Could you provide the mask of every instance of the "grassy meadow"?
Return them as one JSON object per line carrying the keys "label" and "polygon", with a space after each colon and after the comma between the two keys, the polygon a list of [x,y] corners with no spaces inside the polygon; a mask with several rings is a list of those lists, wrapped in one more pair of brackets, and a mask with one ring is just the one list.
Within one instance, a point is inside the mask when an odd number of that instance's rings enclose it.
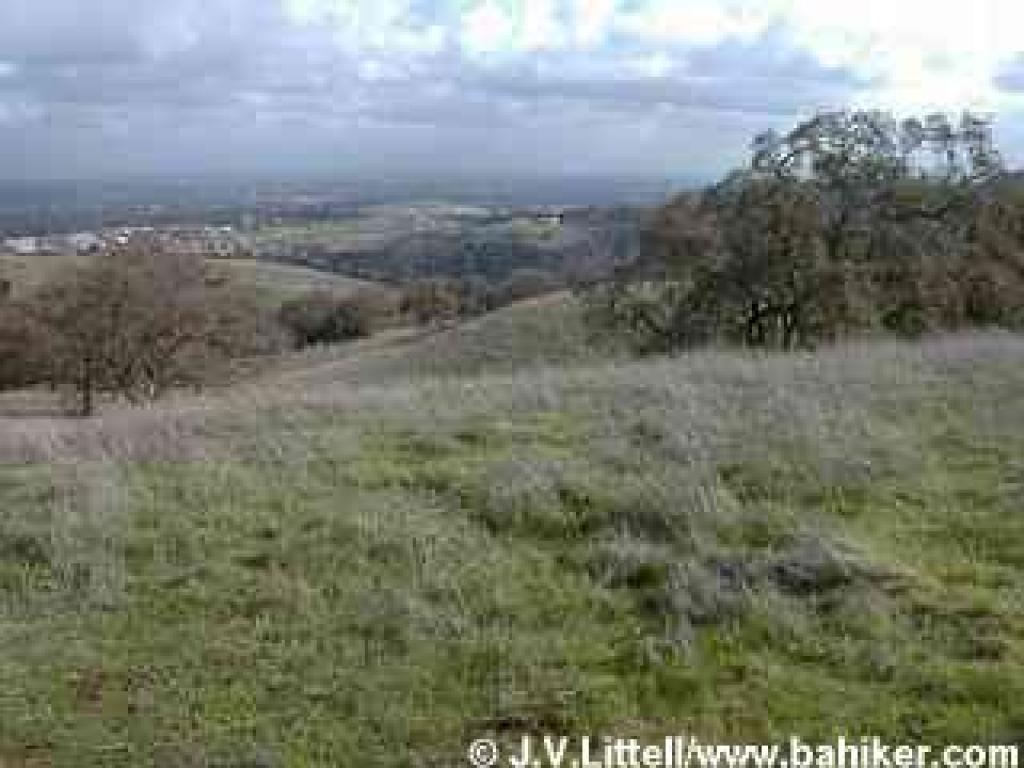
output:
{"label": "grassy meadow", "polygon": [[[369,289],[381,289],[381,285],[331,273],[298,266],[255,259],[234,258],[211,260],[210,265],[212,274],[225,277],[262,306],[275,309],[283,302],[314,291],[322,291],[344,298]],[[46,282],[71,267],[89,264],[89,255],[48,254],[25,256],[0,253],[0,278],[11,281],[15,298],[25,298]]]}
{"label": "grassy meadow", "polygon": [[282,370],[224,391],[131,411],[112,406],[88,422],[0,408],[0,766],[463,766],[466,744],[484,734],[515,741],[524,732],[662,737],[680,732],[730,742],[875,735],[895,743],[1019,743],[1024,730],[1024,338],[986,332],[912,342],[863,342],[791,356],[712,351],[634,362],[586,347],[570,304],[550,300],[507,310],[441,334],[392,336],[299,357]]}

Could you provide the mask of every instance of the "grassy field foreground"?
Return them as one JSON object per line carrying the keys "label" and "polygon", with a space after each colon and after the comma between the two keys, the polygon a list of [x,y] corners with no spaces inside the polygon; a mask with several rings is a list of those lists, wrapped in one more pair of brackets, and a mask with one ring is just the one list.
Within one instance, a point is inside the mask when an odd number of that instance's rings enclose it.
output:
{"label": "grassy field foreground", "polygon": [[133,412],[112,412],[93,421],[0,420],[0,766],[462,766],[467,742],[486,733],[510,740],[525,732],[656,736],[686,731],[707,740],[825,739],[840,733],[928,743],[1021,742],[1024,729],[1024,339],[994,334],[904,343],[853,344],[809,355],[756,358],[703,352],[673,360],[543,367],[442,378],[392,370],[374,380],[349,358],[340,374]]}

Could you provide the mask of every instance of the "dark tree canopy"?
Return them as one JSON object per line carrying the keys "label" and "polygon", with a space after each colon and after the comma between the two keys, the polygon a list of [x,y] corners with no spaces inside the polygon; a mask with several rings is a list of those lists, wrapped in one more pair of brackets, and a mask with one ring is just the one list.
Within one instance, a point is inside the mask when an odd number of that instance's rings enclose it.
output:
{"label": "dark tree canopy", "polygon": [[341,342],[368,336],[371,332],[372,310],[368,301],[362,301],[360,297],[340,298],[328,292],[316,291],[285,302],[279,312],[279,321],[292,335],[294,342],[300,347]]}
{"label": "dark tree canopy", "polygon": [[590,307],[597,320],[628,332],[640,350],[663,350],[721,339],[757,346],[791,347],[872,330],[917,333],[966,325],[1019,323],[1024,284],[1021,263],[1024,201],[1016,186],[1002,181],[1002,163],[987,120],[967,113],[956,121],[941,115],[900,121],[882,112],[831,112],[818,115],[785,134],[764,133],[753,140],[750,164],[702,193],[682,196],[657,212],[647,225],[639,258],[621,270],[615,280],[590,291]]}

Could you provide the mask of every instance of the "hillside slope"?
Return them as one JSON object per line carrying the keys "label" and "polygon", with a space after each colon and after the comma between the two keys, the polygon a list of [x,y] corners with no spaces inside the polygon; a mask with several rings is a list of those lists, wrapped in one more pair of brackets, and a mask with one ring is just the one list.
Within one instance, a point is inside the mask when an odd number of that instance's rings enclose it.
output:
{"label": "hillside slope", "polygon": [[312,350],[298,357],[283,376],[274,380],[274,384],[315,390],[355,382],[393,382],[406,379],[445,378],[602,361],[621,356],[622,352],[614,342],[597,339],[584,325],[583,310],[579,300],[567,293],[556,293],[513,304],[469,321],[444,329],[408,328],[382,334],[362,342]]}
{"label": "hillside slope", "polygon": [[276,305],[288,299],[313,291],[324,291],[342,297],[352,295],[362,290],[381,289],[380,284],[304,267],[251,259],[222,259],[211,262],[211,268],[227,275],[230,279],[253,295],[271,305]]}
{"label": "hillside slope", "polygon": [[13,296],[22,297],[30,293],[49,278],[72,265],[85,263],[88,257],[80,256],[60,256],[47,254],[41,255],[25,256],[6,253],[0,253],[0,280],[10,281]]}
{"label": "hillside slope", "polygon": [[[250,259],[220,259],[209,262],[213,271],[227,276],[260,302],[275,307],[283,301],[314,290],[326,291],[341,296],[348,296],[365,289],[380,288],[379,284],[303,267]],[[46,254],[27,256],[0,254],[0,279],[11,280],[16,295],[23,296],[70,265],[87,263],[89,256],[52,255]]]}
{"label": "hillside slope", "polygon": [[[112,412],[91,422],[6,421],[0,425],[0,638],[0,759],[18,765],[99,766],[287,765],[462,765],[468,741],[486,734],[514,743],[523,732],[610,733],[652,738],[681,733],[728,742],[873,736],[895,743],[1017,743],[1024,734],[1024,522],[1024,339],[984,333],[923,342],[846,345],[809,355],[755,357],[709,352],[668,360],[509,367],[440,377],[383,365],[381,347],[354,347],[346,360],[320,361],[309,373],[216,397],[184,399],[146,411]],[[428,342],[452,360],[478,360],[481,329],[506,315]]]}

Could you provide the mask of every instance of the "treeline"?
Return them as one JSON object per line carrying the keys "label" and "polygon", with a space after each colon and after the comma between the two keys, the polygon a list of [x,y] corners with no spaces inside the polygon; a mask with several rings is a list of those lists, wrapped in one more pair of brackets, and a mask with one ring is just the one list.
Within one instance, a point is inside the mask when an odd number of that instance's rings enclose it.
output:
{"label": "treeline", "polygon": [[382,287],[365,289],[352,296],[338,297],[328,292],[316,291],[291,299],[283,304],[277,316],[280,323],[289,333],[296,346],[301,347],[342,342],[368,336],[378,329],[406,325],[440,328],[499,309],[510,304],[568,288],[568,282],[554,273],[536,269],[516,270],[504,281],[491,282],[478,275],[461,278],[426,278],[407,282],[394,289]]}
{"label": "treeline", "polygon": [[342,244],[332,245],[328,243],[276,244],[262,247],[266,258],[357,278],[394,284],[437,279],[459,282],[472,275],[496,287],[523,271],[537,271],[563,276],[565,281],[582,279],[602,272],[634,249],[636,236],[648,208],[622,205],[608,208],[581,208],[564,210],[557,217],[526,212],[495,212],[489,217],[450,220],[430,231],[409,233],[398,231],[382,241],[355,251]]}
{"label": "treeline", "polygon": [[783,136],[768,132],[754,139],[750,164],[701,193],[681,196],[656,212],[645,226],[637,258],[618,268],[613,279],[594,284],[585,291],[590,317],[598,327],[627,335],[639,352],[655,352],[720,341],[759,347],[794,348],[851,335],[882,331],[911,335],[974,326],[1020,327],[1024,322],[1024,188],[1006,175],[987,120],[966,113],[958,122],[941,115],[899,121],[882,112],[838,112],[818,115]]}
{"label": "treeline", "polygon": [[515,270],[504,280],[493,282],[479,275],[460,278],[432,278],[417,280],[405,284],[401,294],[400,312],[407,321],[421,325],[443,325],[463,319],[481,315],[508,305],[568,288],[569,282],[557,273],[540,269],[523,268]]}
{"label": "treeline", "polygon": [[380,329],[409,323],[438,328],[510,303],[558,289],[563,285],[552,273],[523,269],[497,285],[480,278],[414,281],[399,288],[368,287],[348,296],[318,290],[287,300],[276,309],[247,296],[224,271],[214,269],[202,256],[172,252],[154,240],[143,239],[65,270],[25,297],[14,297],[12,283],[0,280],[0,390],[46,386],[67,396],[77,414],[91,416],[101,395],[139,404],[156,400],[176,388],[199,388],[228,381],[235,362],[244,359],[278,354],[289,349],[365,338]]}

